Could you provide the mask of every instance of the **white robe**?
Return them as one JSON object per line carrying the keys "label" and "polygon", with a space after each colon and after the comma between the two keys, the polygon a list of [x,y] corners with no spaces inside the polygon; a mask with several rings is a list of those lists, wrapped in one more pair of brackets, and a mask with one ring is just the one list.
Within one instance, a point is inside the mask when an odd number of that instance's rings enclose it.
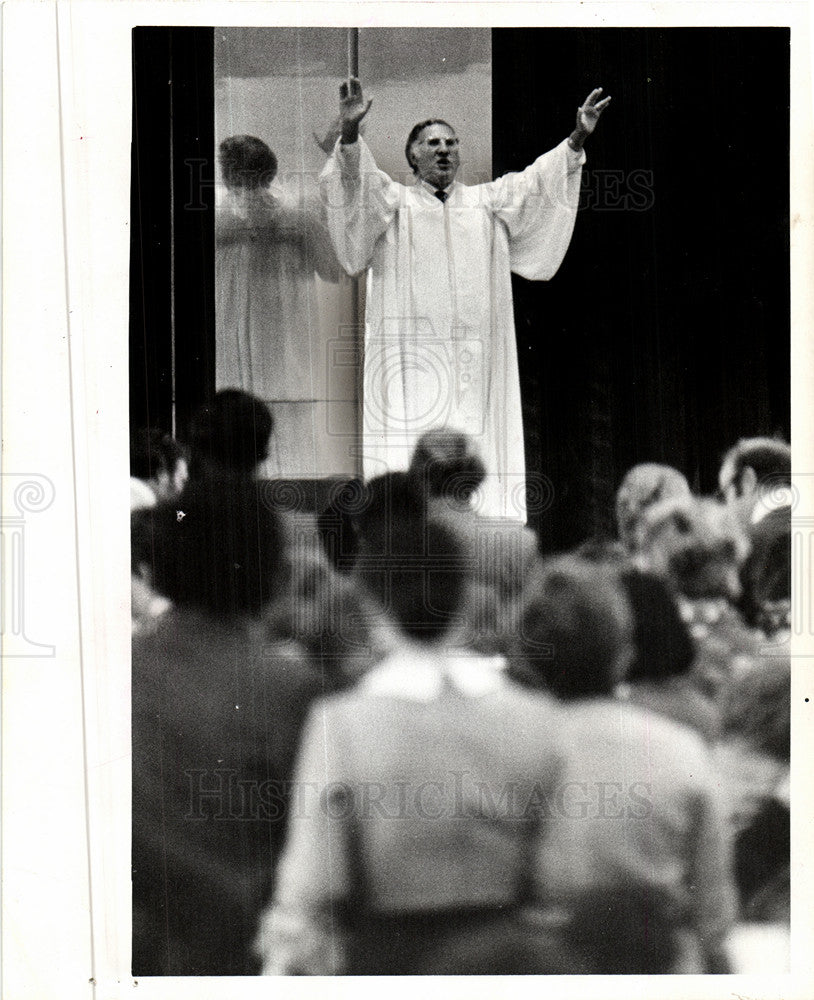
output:
{"label": "white robe", "polygon": [[365,477],[406,468],[417,438],[428,429],[444,425],[467,432],[478,446],[488,473],[478,501],[483,515],[525,519],[525,465],[517,351],[514,329],[510,271],[530,279],[547,280],[555,274],[568,248],[576,216],[584,153],[574,153],[565,141],[522,171],[476,187],[454,183],[443,205],[428,185],[403,186],[378,169],[363,139],[354,144],[337,144],[321,176],[329,230],[340,263],[352,275],[368,269],[366,296],[363,417],[363,470]]}
{"label": "white robe", "polygon": [[280,192],[259,189],[227,189],[216,209],[216,388],[240,388],[270,402],[313,398],[313,366],[322,360],[314,273],[334,282],[341,276],[325,229],[317,211]]}

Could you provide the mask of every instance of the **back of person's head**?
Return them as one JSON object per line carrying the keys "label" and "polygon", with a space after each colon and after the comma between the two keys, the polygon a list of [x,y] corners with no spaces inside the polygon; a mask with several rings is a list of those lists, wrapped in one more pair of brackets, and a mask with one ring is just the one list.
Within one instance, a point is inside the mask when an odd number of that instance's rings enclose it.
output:
{"label": "back of person's head", "polygon": [[277,158],[265,142],[256,137],[248,135],[238,135],[224,139],[219,146],[219,159],[224,183],[231,189],[255,189],[269,186],[277,174]]}
{"label": "back of person's head", "polygon": [[464,505],[469,503],[475,491],[485,478],[486,470],[473,442],[467,434],[445,427],[441,427],[426,432],[419,438],[410,462],[409,472],[422,489],[430,496],[447,498]]}
{"label": "back of person's head", "polygon": [[690,599],[737,599],[740,593],[739,570],[749,550],[749,543],[735,516],[726,507],[711,500],[688,497],[684,499],[666,500],[649,508],[644,516],[640,540],[640,561],[644,567],[668,580],[675,591]]}
{"label": "back of person's head", "polygon": [[619,539],[628,551],[636,551],[639,543],[639,534],[644,513],[651,506],[663,500],[690,496],[689,484],[683,474],[671,466],[653,463],[643,463],[634,466],[625,475],[617,491],[615,512]]}
{"label": "back of person's head", "polygon": [[511,675],[522,683],[547,689],[561,699],[610,695],[621,677],[630,654],[631,626],[630,610],[616,572],[609,567],[586,562],[574,556],[564,556],[543,563],[534,570],[527,581],[521,607],[519,634],[511,668]]}
{"label": "back of person's head", "polygon": [[205,482],[190,482],[175,503],[160,505],[149,512],[143,529],[149,542],[149,549],[142,549],[148,561],[154,587],[177,605],[196,608],[220,617],[258,613],[288,580],[283,533],[279,517],[265,500],[259,485],[249,480],[213,478]]}
{"label": "back of person's head", "polygon": [[680,613],[670,588],[664,580],[655,574],[630,567],[621,571],[620,578],[632,612],[634,654],[627,671],[627,680],[634,682],[646,680],[657,681],[685,674],[689,671],[695,656],[693,641]]}
{"label": "back of person's head", "polygon": [[369,594],[406,636],[415,640],[431,643],[440,640],[455,626],[463,624],[474,561],[466,540],[448,520],[434,519],[414,514],[392,522],[387,551],[373,557],[365,554],[364,548],[355,572]]}
{"label": "back of person's head", "polygon": [[235,389],[226,389],[217,393],[211,403],[205,404],[195,413],[190,424],[189,441],[192,454],[191,472],[195,476],[208,472],[248,476],[254,473],[258,465],[267,458],[273,423],[271,412],[264,402],[248,393]]}
{"label": "back of person's head", "polygon": [[736,445],[727,452],[721,464],[719,476],[719,486],[725,493],[729,487],[733,488],[736,496],[740,496],[747,492],[771,489],[791,485],[791,448],[786,442],[779,439],[767,437],[755,437],[740,439]]}
{"label": "back of person's head", "polygon": [[363,486],[361,499],[353,516],[359,542],[359,554],[365,556],[398,554],[398,546],[409,540],[409,531],[421,534],[426,518],[426,503],[414,480],[406,471],[392,471],[373,478]]}

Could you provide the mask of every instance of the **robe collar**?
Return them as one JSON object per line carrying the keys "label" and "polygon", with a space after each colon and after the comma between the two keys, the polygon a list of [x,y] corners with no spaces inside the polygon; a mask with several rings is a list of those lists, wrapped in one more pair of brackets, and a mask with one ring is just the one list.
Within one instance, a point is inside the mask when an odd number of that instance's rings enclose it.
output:
{"label": "robe collar", "polygon": [[369,695],[389,697],[400,700],[430,702],[439,698],[445,690],[453,690],[463,696],[476,698],[493,693],[505,684],[506,660],[501,656],[488,656],[460,650],[429,650],[410,644],[394,652],[360,681],[358,688]]}
{"label": "robe collar", "polygon": [[[418,187],[422,188],[432,196],[434,200],[438,201],[439,205],[445,204],[436,199],[435,192],[439,189],[426,181],[420,180],[417,185]],[[453,180],[451,184],[445,189],[447,193],[447,202],[451,199],[454,191],[459,185],[458,180]]]}

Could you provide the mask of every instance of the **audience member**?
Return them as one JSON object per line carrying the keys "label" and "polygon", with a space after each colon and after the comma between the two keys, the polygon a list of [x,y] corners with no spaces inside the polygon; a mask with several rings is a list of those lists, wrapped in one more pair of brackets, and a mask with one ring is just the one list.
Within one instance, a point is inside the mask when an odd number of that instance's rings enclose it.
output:
{"label": "audience member", "polygon": [[259,465],[267,458],[273,426],[272,413],[263,401],[241,390],[225,389],[217,392],[211,402],[200,407],[193,417],[189,429],[189,443],[191,451],[190,475],[196,479],[226,476],[255,477]]}
{"label": "audience member", "polygon": [[733,605],[740,595],[739,570],[748,551],[748,543],[742,530],[729,510],[711,500],[688,498],[684,500],[663,501],[649,509],[643,521],[640,552],[636,558],[640,566],[664,577],[673,589],[682,615],[696,644],[696,659],[692,674],[704,694],[716,698],[723,681],[732,673],[748,666],[762,652],[762,637],[754,630],[747,628]]}
{"label": "audience member", "polygon": [[524,973],[566,971],[545,948],[545,937],[523,920],[530,848],[542,821],[540,801],[552,792],[559,762],[556,746],[556,716],[548,699],[516,689],[503,678],[500,661],[457,649],[467,578],[464,541],[446,525],[431,521],[418,537],[409,523],[394,527],[393,548],[406,562],[397,586],[380,577],[379,603],[388,605],[403,634],[401,645],[353,690],[322,701],[310,715],[296,777],[305,794],[304,807],[293,816],[272,908],[264,920],[259,945],[267,974],[365,974]]}
{"label": "audience member", "polygon": [[687,626],[682,619],[671,590],[663,579],[653,574],[629,567],[620,574],[620,581],[629,602],[633,618],[633,657],[620,692],[632,702],[652,711],[665,715],[696,730],[710,743],[717,738],[720,731],[720,711],[714,700],[700,691],[689,675],[696,655],[695,648]]}
{"label": "audience member", "polygon": [[736,515],[744,527],[757,523],[773,510],[784,510],[790,517],[791,501],[791,450],[789,445],[781,440],[765,437],[743,438],[727,452],[721,465],[719,475],[719,488],[726,504]]}
{"label": "audience member", "polygon": [[735,869],[743,920],[790,924],[790,810],[789,797],[791,729],[790,720],[790,657],[786,654],[766,657],[728,684],[723,694],[724,720],[724,737],[716,753],[722,778],[722,788],[735,841]]}
{"label": "audience member", "polygon": [[256,483],[235,479],[190,483],[175,506],[161,505],[150,512],[153,583],[174,604],[150,634],[135,637],[133,644],[133,971],[135,975],[244,975],[259,971],[250,949],[258,913],[268,893],[283,834],[289,782],[301,722],[311,699],[325,690],[325,679],[294,651],[275,642],[262,617],[263,608],[289,585],[279,518],[262,501]]}
{"label": "audience member", "polygon": [[[562,741],[565,763],[555,807],[543,832],[537,875],[539,891],[547,906],[562,914],[562,936],[578,951],[583,946],[583,973],[714,972],[727,971],[724,943],[735,916],[726,840],[717,805],[718,791],[704,740],[689,727],[611,696],[622,668],[628,666],[632,618],[614,573],[567,556],[549,563],[530,583],[524,599],[521,633],[513,675],[555,694],[563,703]],[[609,899],[617,904],[605,911],[608,920],[621,920],[620,926],[605,923],[606,947],[600,950],[602,911]]]}
{"label": "audience member", "polygon": [[670,466],[656,463],[643,463],[634,466],[626,473],[617,491],[615,503],[615,515],[619,539],[626,551],[632,553],[638,551],[643,517],[648,508],[664,500],[686,498],[690,496],[689,484],[683,474]]}
{"label": "audience member", "polygon": [[173,499],[180,494],[188,478],[188,465],[185,451],[170,435],[158,429],[141,428],[132,435],[130,445],[131,510],[153,507],[156,503]]}
{"label": "audience member", "polygon": [[784,641],[791,632],[791,522],[788,510],[782,508],[771,511],[750,528],[751,551],[741,569],[740,578],[742,593],[739,607],[748,625],[758,628],[771,642]]}

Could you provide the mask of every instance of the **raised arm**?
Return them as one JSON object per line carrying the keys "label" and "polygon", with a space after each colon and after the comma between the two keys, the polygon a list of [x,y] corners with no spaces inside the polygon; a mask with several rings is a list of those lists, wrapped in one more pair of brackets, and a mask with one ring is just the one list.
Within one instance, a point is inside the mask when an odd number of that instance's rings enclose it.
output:
{"label": "raised arm", "polygon": [[[354,78],[340,86],[340,112],[336,124],[338,137],[321,176],[322,195],[329,230],[337,257],[344,268],[351,275],[359,274],[370,264],[377,242],[394,218],[399,200],[398,185],[378,169],[369,150],[359,135],[359,126],[373,102],[364,98],[360,82]],[[328,143],[331,131],[323,142]]]}
{"label": "raised arm", "polygon": [[340,85],[340,110],[338,115],[327,129],[325,134],[321,139],[316,132],[312,134],[318,146],[329,156],[333,151],[337,140],[341,137],[344,144],[352,144],[358,139],[360,123],[372,105],[372,98],[365,103],[362,93],[361,82],[356,78],[351,78],[349,82]]}
{"label": "raised arm", "polygon": [[610,103],[612,97],[608,96],[600,99],[603,89],[599,87],[592,90],[583,104],[577,109],[577,121],[575,129],[568,138],[568,145],[576,152],[581,151],[586,139],[595,129],[600,116]]}
{"label": "raised arm", "polygon": [[599,118],[610,102],[610,97],[600,98],[603,88],[595,88],[577,111],[577,127],[566,140],[540,157],[522,172],[507,174],[486,186],[494,213],[506,226],[510,241],[510,261],[512,271],[532,280],[548,280],[556,273],[567,251],[575,223],[580,191],[581,168],[585,160],[583,145],[587,136],[593,132]]}
{"label": "raised arm", "polygon": [[340,112],[339,116],[341,140],[343,144],[353,144],[359,137],[359,125],[368,112],[372,104],[372,99],[365,102],[360,81],[356,78],[352,78],[347,82],[343,82],[340,86]]}

